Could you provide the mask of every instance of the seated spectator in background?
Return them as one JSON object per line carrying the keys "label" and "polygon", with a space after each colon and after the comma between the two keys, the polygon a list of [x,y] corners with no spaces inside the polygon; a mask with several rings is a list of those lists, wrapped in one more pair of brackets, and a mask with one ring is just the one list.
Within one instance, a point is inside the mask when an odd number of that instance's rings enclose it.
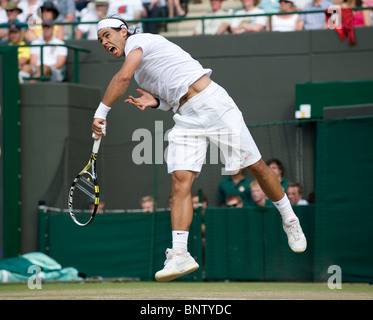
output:
{"label": "seated spectator in background", "polygon": [[258,6],[259,8],[263,10],[267,13],[274,13],[279,11],[280,9],[280,4],[278,0],[261,0]]}
{"label": "seated spectator in background", "polygon": [[307,200],[309,204],[314,204],[315,202],[315,191],[311,191],[308,196],[308,199]]}
{"label": "seated spectator in background", "polygon": [[220,181],[218,189],[218,200],[219,206],[225,206],[226,203],[226,199],[229,195],[234,194],[239,195],[242,199],[244,205],[246,206],[251,204],[250,181],[244,174],[244,169],[240,169],[238,173],[234,175],[226,177]]}
{"label": "seated spectator in background", "polygon": [[[225,33],[229,29],[230,19],[226,18],[220,19],[207,19],[202,22],[202,20],[199,20],[197,25],[194,31],[194,35],[201,35],[203,31],[203,25],[204,23],[204,34],[209,35],[219,35]],[[233,10],[231,9],[225,10],[221,7],[224,0],[210,0],[211,10],[205,17],[209,17],[226,16],[233,15]]]}
{"label": "seated spectator in background", "polygon": [[[59,12],[59,14],[56,20],[56,22],[63,22],[65,23],[70,22],[74,22],[76,17],[75,16],[76,9],[75,2],[74,0],[53,0],[54,3]],[[64,39],[69,39],[72,37],[73,31],[74,26],[70,25],[63,25],[64,33]]]}
{"label": "seated spectator in background", "polygon": [[[193,209],[198,209],[200,206],[199,192],[196,192],[192,194],[192,199]],[[206,195],[203,192],[202,194],[202,201],[201,205],[203,210],[202,211],[203,213],[208,204],[208,200]]]}
{"label": "seated spectator in background", "polygon": [[36,23],[36,20],[41,17],[39,17],[38,12],[39,8],[43,5],[44,0],[22,0],[18,1],[18,7],[22,9],[22,13],[19,14],[18,19],[20,21],[28,24],[29,25]]}
{"label": "seated spectator in background", "polygon": [[[43,48],[43,76],[50,76],[50,82],[59,82],[63,81],[63,68],[66,62],[68,51],[66,47],[62,46],[48,46]],[[53,33],[54,20],[43,20],[42,24],[43,30],[43,34],[39,38],[31,43],[32,45],[39,44],[64,44],[64,41],[56,38]],[[41,70],[40,47],[31,47],[30,51],[31,55],[30,61],[33,68],[33,77],[41,77]]]}
{"label": "seated spectator in background", "polygon": [[[308,30],[327,29],[328,27],[325,17],[325,13],[314,13],[310,14],[300,14],[299,19],[297,26],[297,30]],[[303,7],[303,11],[311,11],[326,10],[332,3],[327,0],[313,0],[307,4]]]}
{"label": "seated spectator in background", "polygon": [[[371,19],[369,10],[355,10],[352,12],[353,20],[353,26],[356,27],[370,26],[371,24]],[[341,5],[342,8],[351,8],[351,9],[359,7],[367,7],[367,5],[360,0],[345,0]]]}
{"label": "seated spectator in background", "polygon": [[[273,31],[288,32],[297,30],[299,15],[297,14],[283,14],[281,15],[274,15],[269,18],[271,21],[271,27],[268,22],[267,28],[267,31]],[[279,12],[283,13],[287,12],[291,12],[295,11],[295,8],[293,0],[279,0],[280,4],[280,8]]]}
{"label": "seated spectator in background", "polygon": [[87,7],[88,4],[91,3],[91,0],[74,0],[76,9],[78,11],[80,11]]}
{"label": "seated spectator in background", "polygon": [[[100,194],[99,199],[100,200],[98,205],[97,212],[95,213],[99,214],[103,214],[104,212],[105,205],[105,201],[102,195],[101,196]],[[90,203],[90,207],[89,209],[93,212],[95,204],[92,202]]]}
{"label": "seated spectator in background", "polygon": [[175,8],[176,10],[176,16],[180,17],[184,17],[186,14],[186,13],[182,8],[180,2],[180,0],[167,0],[167,4],[168,10],[169,18],[173,18],[175,15]]}
{"label": "seated spectator in background", "polygon": [[[19,73],[19,77],[20,83],[24,83],[23,77],[30,77],[32,70],[30,63],[30,47],[18,47],[18,59]],[[14,20],[9,27],[9,45],[19,45],[21,46],[26,44],[23,38],[23,31],[19,24]]]}
{"label": "seated spectator in background", "polygon": [[[144,8],[144,12],[143,17],[146,18],[160,18],[162,17],[163,9],[162,9],[165,5],[165,0],[142,0],[142,1]],[[158,33],[158,22],[145,22],[147,23],[143,23],[143,29],[145,33],[149,33],[156,34]]]}
{"label": "seated spectator in background", "polygon": [[154,208],[154,198],[151,196],[145,196],[141,198],[140,203],[142,211],[143,212],[153,212]]}
{"label": "seated spectator in background", "polygon": [[[251,17],[242,17],[232,18],[230,25],[231,33],[237,34],[247,32],[259,32],[264,30],[267,24],[267,16],[253,16]],[[235,12],[235,15],[254,14],[258,14],[265,13],[264,10],[258,8],[258,3],[259,5],[260,0],[241,0],[243,4],[244,8]]]}
{"label": "seated spectator in background", "polygon": [[268,199],[263,191],[260,186],[258,181],[257,180],[253,180],[250,184],[251,195],[254,203],[254,206],[266,207],[270,206],[274,206],[272,202]]}
{"label": "seated spectator in background", "polygon": [[109,0],[108,16],[114,14],[119,16],[125,20],[131,27],[137,27],[141,32],[142,28],[141,23],[134,23],[129,21],[141,19],[143,10],[142,0]]}
{"label": "seated spectator in background", "polygon": [[[373,5],[373,0],[362,0],[363,4],[364,4],[368,7],[371,7],[372,9]],[[366,10],[370,13],[371,25],[373,25],[373,9],[371,10]]]}
{"label": "seated spectator in background", "polygon": [[[109,4],[109,0],[96,0],[88,4],[88,6],[81,11],[81,22],[87,22],[98,21],[103,19],[107,16]],[[87,40],[97,40],[97,24],[78,24],[75,34],[75,37],[77,40],[82,39],[83,35],[86,35]]]}
{"label": "seated spectator in background", "polygon": [[298,183],[292,182],[288,184],[287,193],[287,195],[292,206],[293,205],[307,205],[309,204],[307,200],[303,199],[303,189],[301,185]]}
{"label": "seated spectator in background", "polygon": [[[41,36],[43,31],[41,24],[43,20],[52,20],[56,21],[57,17],[60,15],[58,10],[52,1],[45,1],[40,8],[41,14],[41,19],[37,19],[35,22],[35,25],[30,26],[28,31],[26,35],[26,40],[30,42],[37,39]],[[64,27],[61,25],[54,25],[53,29],[53,33],[58,39],[63,40],[64,38]]]}
{"label": "seated spectator in background", "polygon": [[243,202],[241,197],[240,196],[235,194],[230,194],[232,195],[228,195],[228,197],[226,199],[226,207],[237,208],[242,208],[243,206]]}
{"label": "seated spectator in background", "polygon": [[[1,23],[10,23],[13,21],[24,22],[19,19],[20,14],[24,11],[18,6],[18,5],[16,1],[11,1],[7,2],[3,2],[4,6],[4,7],[2,12]],[[3,41],[8,41],[8,38],[9,32],[8,28],[1,28],[0,31],[0,40]]]}
{"label": "seated spectator in background", "polygon": [[267,164],[272,170],[275,173],[279,180],[282,187],[283,187],[286,193],[288,182],[283,176],[284,176],[284,167],[282,163],[279,159],[273,158],[268,160],[267,159]]}

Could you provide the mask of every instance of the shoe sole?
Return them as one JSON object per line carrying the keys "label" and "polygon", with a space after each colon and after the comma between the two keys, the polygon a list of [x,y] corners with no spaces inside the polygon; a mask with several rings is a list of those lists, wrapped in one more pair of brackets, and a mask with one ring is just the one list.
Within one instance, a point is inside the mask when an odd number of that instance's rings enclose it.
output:
{"label": "shoe sole", "polygon": [[177,278],[188,274],[193,272],[199,268],[199,266],[197,263],[196,266],[192,267],[192,268],[180,273],[175,274],[171,274],[163,276],[157,276],[157,274],[155,275],[155,279],[159,282],[164,282],[171,281]]}

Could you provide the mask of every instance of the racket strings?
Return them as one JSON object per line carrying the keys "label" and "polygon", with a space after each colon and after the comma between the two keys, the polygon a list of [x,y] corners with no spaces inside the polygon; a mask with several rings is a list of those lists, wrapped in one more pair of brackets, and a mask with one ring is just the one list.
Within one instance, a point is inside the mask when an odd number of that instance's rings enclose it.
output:
{"label": "racket strings", "polygon": [[95,209],[96,198],[95,185],[93,181],[93,177],[87,172],[87,173],[82,174],[75,184],[74,193],[72,200],[72,208],[76,219],[81,223],[87,223]]}

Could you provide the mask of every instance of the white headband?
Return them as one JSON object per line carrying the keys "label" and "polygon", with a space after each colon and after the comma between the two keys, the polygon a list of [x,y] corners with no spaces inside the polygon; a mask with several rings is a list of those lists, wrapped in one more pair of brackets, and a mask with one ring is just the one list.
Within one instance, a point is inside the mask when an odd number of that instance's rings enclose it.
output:
{"label": "white headband", "polygon": [[97,32],[102,29],[105,28],[125,28],[127,29],[125,25],[121,20],[112,18],[107,18],[109,19],[104,19],[100,21],[99,22],[97,26]]}

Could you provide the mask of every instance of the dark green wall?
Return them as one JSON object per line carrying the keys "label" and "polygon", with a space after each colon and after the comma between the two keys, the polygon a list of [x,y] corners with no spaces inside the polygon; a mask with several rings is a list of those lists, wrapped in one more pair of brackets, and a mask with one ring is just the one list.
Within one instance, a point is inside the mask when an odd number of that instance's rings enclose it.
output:
{"label": "dark green wall", "polygon": [[[350,46],[347,41],[341,42],[333,30],[285,33],[265,33],[245,35],[210,36],[175,38],[170,39],[189,52],[205,66],[213,69],[212,79],[226,88],[241,109],[247,124],[294,120],[296,84],[312,81],[369,80],[373,79],[373,28],[355,29],[357,42],[355,46]],[[21,86],[22,208],[22,251],[31,251],[37,249],[37,204],[41,200],[64,207],[70,181],[86,161],[91,147],[90,128],[93,114],[111,78],[119,69],[123,61],[109,56],[96,41],[71,41],[71,43],[90,49],[91,53],[80,53],[80,86],[66,83],[56,85],[48,84],[25,84]],[[112,209],[139,207],[140,196],[153,193],[156,183],[159,206],[165,207],[170,189],[170,177],[167,173],[165,164],[158,166],[156,174],[154,165],[134,165],[130,154],[138,142],[132,142],[132,135],[138,128],[146,128],[153,133],[155,121],[163,121],[164,132],[172,127],[172,114],[153,110],[139,111],[133,106],[119,102],[109,115],[108,135],[104,140],[100,150],[99,171],[100,187]],[[264,158],[278,157],[285,162],[288,180],[298,180],[297,167],[302,166],[302,176],[308,193],[313,189],[314,128],[305,126],[300,134],[297,126],[278,134],[267,135],[269,130],[251,130]],[[216,199],[217,186],[222,177],[220,173],[221,165],[206,165],[195,184],[195,189],[201,188],[207,193],[212,205]],[[73,57],[69,52],[68,79],[73,81]],[[133,81],[123,100],[129,94],[136,94],[137,85]],[[308,159],[299,158],[299,151]]]}

